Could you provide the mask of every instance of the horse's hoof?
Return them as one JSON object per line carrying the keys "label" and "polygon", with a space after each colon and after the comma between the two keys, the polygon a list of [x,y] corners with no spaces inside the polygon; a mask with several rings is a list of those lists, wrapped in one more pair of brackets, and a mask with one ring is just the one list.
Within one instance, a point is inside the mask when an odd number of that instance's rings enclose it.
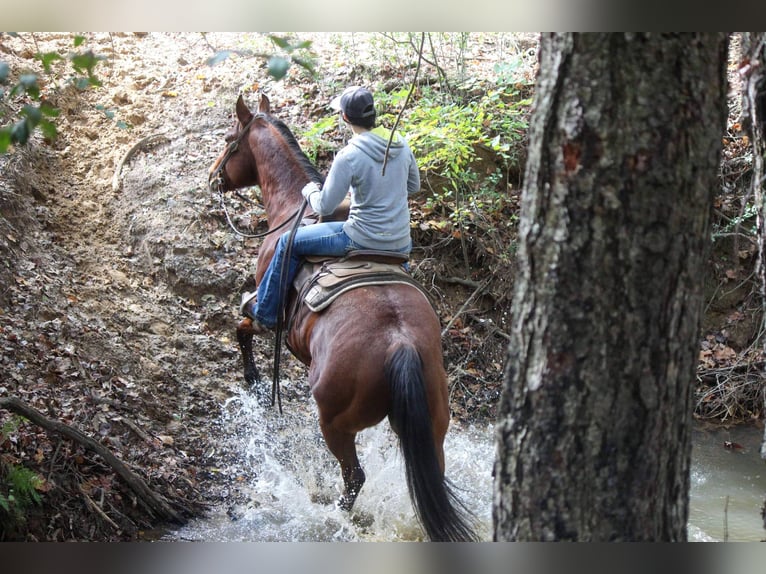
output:
{"label": "horse's hoof", "polygon": [[245,389],[250,393],[254,393],[258,387],[260,383],[260,379],[255,376],[245,376],[244,379]]}
{"label": "horse's hoof", "polygon": [[340,496],[336,502],[336,506],[340,509],[348,512],[352,509],[355,502],[355,498],[351,498],[344,494]]}
{"label": "horse's hoof", "polygon": [[248,367],[246,366],[243,371],[244,385],[248,392],[254,392],[258,385],[260,385],[260,376],[257,368]]}

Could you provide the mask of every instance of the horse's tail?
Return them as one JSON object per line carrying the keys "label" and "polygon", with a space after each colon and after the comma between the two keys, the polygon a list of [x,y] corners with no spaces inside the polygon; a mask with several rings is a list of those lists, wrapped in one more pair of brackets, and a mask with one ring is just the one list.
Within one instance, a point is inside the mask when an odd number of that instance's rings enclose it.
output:
{"label": "horse's tail", "polygon": [[430,414],[427,402],[422,361],[416,349],[409,345],[402,345],[393,352],[385,364],[386,375],[391,389],[392,405],[389,417],[391,424],[399,438],[399,443],[404,460],[409,494],[419,520],[431,541],[476,541],[477,537],[471,524],[473,516],[456,496],[441,470],[436,454]]}

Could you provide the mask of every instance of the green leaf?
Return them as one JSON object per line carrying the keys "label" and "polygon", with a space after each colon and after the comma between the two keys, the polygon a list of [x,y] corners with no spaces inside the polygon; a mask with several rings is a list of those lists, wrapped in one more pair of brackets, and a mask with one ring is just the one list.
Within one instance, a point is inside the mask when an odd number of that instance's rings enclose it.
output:
{"label": "green leaf", "polygon": [[11,141],[11,129],[9,126],[5,126],[0,129],[0,154],[6,153],[7,149],[10,147]]}
{"label": "green leaf", "polygon": [[290,47],[289,40],[284,37],[273,35],[268,36],[272,41],[275,44],[279,47],[286,50]]}
{"label": "green leaf", "polygon": [[290,63],[287,59],[279,56],[272,56],[268,62],[268,72],[274,79],[279,80],[283,78],[286,74],[288,69],[289,69]]}
{"label": "green leaf", "polygon": [[38,99],[39,95],[39,88],[37,84],[37,75],[33,74],[25,74],[20,77],[16,86],[14,86],[10,93],[11,97],[13,97],[25,93],[34,99]]}
{"label": "green leaf", "polygon": [[11,129],[11,140],[16,143],[25,144],[28,140],[30,135],[30,131],[26,120],[22,120],[13,125]]}
{"label": "green leaf", "polygon": [[313,75],[315,72],[314,63],[309,60],[304,60],[300,58],[293,56],[292,58],[293,62],[300,66]]}
{"label": "green leaf", "polygon": [[41,131],[46,139],[51,140],[55,139],[58,135],[56,125],[46,119],[42,119],[39,125]]}
{"label": "green leaf", "polygon": [[87,73],[92,78],[89,83],[96,85],[101,85],[99,84],[94,84],[94,80],[93,71],[98,62],[106,59],[102,56],[95,55],[90,49],[82,53],[69,55],[69,57],[73,67],[80,73]]}
{"label": "green leaf", "polygon": [[4,62],[0,62],[0,84],[4,84],[5,83],[10,72],[10,69],[8,64]]}
{"label": "green leaf", "polygon": [[83,44],[86,38],[84,36],[80,35],[76,35],[74,38],[74,47],[78,47]]}
{"label": "green leaf", "polygon": [[309,49],[312,45],[312,41],[310,40],[306,40],[299,43],[294,46],[294,49],[297,50]]}
{"label": "green leaf", "polygon": [[43,114],[45,116],[49,118],[57,118],[62,111],[57,108],[55,108],[47,102],[43,102],[40,106],[40,110]]}
{"label": "green leaf", "polygon": [[36,56],[41,62],[46,72],[49,73],[51,72],[51,64],[55,61],[64,59],[61,55],[55,52],[50,52],[42,54],[37,54]]}
{"label": "green leaf", "polygon": [[36,74],[24,74],[20,76],[18,83],[27,90],[32,87],[36,87],[38,78]]}
{"label": "green leaf", "polygon": [[219,51],[207,60],[207,65],[212,67],[224,61],[229,58],[233,53],[229,50],[223,50]]}
{"label": "green leaf", "polygon": [[19,114],[27,118],[31,121],[33,127],[39,123],[42,118],[42,113],[39,107],[27,105],[22,108],[21,113]]}

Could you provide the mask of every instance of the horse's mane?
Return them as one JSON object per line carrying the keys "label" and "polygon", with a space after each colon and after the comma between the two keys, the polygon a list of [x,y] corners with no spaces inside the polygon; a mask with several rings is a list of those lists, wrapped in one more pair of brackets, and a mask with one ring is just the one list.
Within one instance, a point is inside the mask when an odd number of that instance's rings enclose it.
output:
{"label": "horse's mane", "polygon": [[289,147],[300,164],[310,179],[321,186],[324,182],[324,178],[301,148],[296,138],[286,124],[282,121],[270,115],[267,114],[263,116],[271,125],[275,127],[286,141]]}

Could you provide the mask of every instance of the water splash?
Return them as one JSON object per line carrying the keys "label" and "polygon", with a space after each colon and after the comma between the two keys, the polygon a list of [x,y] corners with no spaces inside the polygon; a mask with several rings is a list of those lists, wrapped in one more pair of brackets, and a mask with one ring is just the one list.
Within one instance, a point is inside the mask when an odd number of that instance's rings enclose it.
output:
{"label": "water splash", "polygon": [[[423,539],[423,533],[416,519],[407,493],[403,462],[393,433],[386,421],[357,435],[357,449],[368,479],[351,513],[336,509],[335,502],[342,488],[339,466],[326,447],[318,425],[315,403],[311,400],[292,402],[285,405],[283,414],[243,391],[223,404],[220,424],[222,449],[237,454],[222,471],[241,485],[240,502],[216,509],[206,517],[192,521],[181,529],[164,536],[169,540],[266,542],[273,541],[414,541]],[[483,540],[491,540],[492,467],[494,454],[491,427],[463,427],[453,424],[445,442],[445,459],[447,474],[462,498],[481,521],[480,535]]]}
{"label": "water splash", "polygon": [[[407,494],[403,464],[393,432],[385,422],[358,435],[358,452],[368,478],[350,515],[334,506],[342,486],[338,465],[326,447],[317,423],[316,406],[310,396],[286,403],[283,415],[244,391],[224,403],[220,417],[221,450],[234,454],[220,472],[240,486],[236,500],[163,537],[168,540],[268,542],[273,541],[415,541],[424,539]],[[758,454],[760,431],[746,428],[729,431],[695,432],[691,476],[689,539],[693,541],[722,540],[725,497],[730,496],[727,521],[730,540],[759,540],[764,539],[760,516],[766,473]],[[465,426],[453,423],[445,441],[446,472],[464,501],[480,519],[480,539],[491,540],[492,466],[495,455],[493,425]],[[722,447],[724,440],[735,440],[746,446],[744,452],[729,452]],[[287,380],[282,388],[295,389]]]}

